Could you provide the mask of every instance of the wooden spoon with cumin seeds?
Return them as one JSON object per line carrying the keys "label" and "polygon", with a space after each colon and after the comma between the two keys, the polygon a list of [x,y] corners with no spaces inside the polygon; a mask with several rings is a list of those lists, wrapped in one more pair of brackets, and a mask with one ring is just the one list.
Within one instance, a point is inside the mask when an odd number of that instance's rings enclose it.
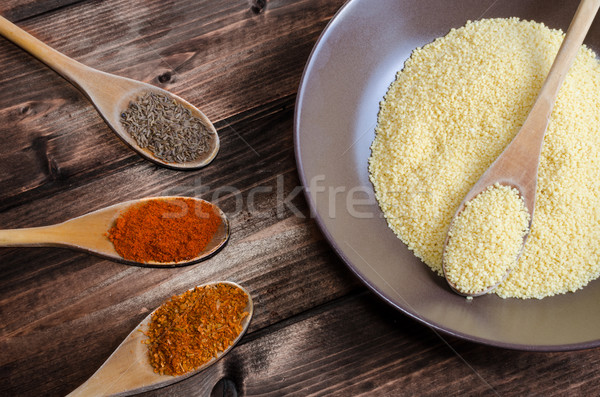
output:
{"label": "wooden spoon with cumin seeds", "polygon": [[[96,70],[80,63],[55,50],[7,20],[0,16],[0,34],[34,56],[61,75],[84,93],[95,107],[104,120],[119,137],[129,146],[145,158],[158,164],[169,168],[181,170],[188,170],[201,168],[207,165],[215,158],[220,146],[219,139],[216,129],[210,121],[202,112],[185,100],[167,91],[153,85]],[[172,160],[139,144],[130,134],[121,122],[122,115],[127,109],[130,103],[136,102],[141,97],[150,92],[170,98],[190,112],[195,124],[202,129],[202,136],[205,143],[202,148],[194,152],[194,156],[187,156]]]}

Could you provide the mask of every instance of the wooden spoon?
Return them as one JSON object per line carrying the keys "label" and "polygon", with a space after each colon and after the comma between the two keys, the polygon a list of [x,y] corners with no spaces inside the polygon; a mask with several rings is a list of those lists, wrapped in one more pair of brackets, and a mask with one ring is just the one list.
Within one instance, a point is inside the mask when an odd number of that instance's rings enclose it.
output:
{"label": "wooden spoon", "polygon": [[[0,34],[34,56],[61,75],[78,88],[86,95],[105,121],[124,142],[144,157],[160,165],[175,169],[196,169],[206,166],[214,159],[219,149],[219,139],[216,129],[210,121],[200,110],[181,98],[165,90],[149,84],[103,72],[84,65],[55,50],[0,16]],[[191,111],[193,115],[199,118],[210,131],[210,148],[196,160],[182,163],[167,162],[155,156],[150,150],[140,147],[123,126],[120,121],[121,114],[126,110],[130,102],[134,101],[143,94],[149,92],[155,92],[172,98]]]}
{"label": "wooden spoon", "polygon": [[226,215],[215,205],[200,199],[185,197],[199,203],[203,202],[212,206],[220,217],[222,221],[214,236],[201,253],[195,258],[181,262],[155,262],[141,263],[122,258],[115,249],[113,243],[107,238],[106,234],[120,214],[131,206],[151,200],[170,200],[182,197],[161,197],[147,198],[119,203],[55,225],[30,228],[0,230],[0,247],[67,247],[87,252],[116,261],[137,265],[164,267],[189,265],[200,261],[212,255],[227,242],[229,235],[229,224]]}
{"label": "wooden spoon", "polygon": [[177,376],[155,374],[147,356],[148,346],[141,342],[146,338],[144,332],[147,332],[152,313],[147,316],[125,339],[121,344],[91,378],[67,396],[102,396],[115,394],[124,395],[138,393],[165,386],[185,379],[203,370],[212,365],[235,346],[247,330],[253,314],[253,302],[249,293],[241,286],[233,282],[221,281],[213,284],[229,284],[244,291],[248,297],[248,304],[245,310],[248,314],[243,321],[241,332],[230,346],[215,358],[193,371]]}
{"label": "wooden spoon", "polygon": [[[524,200],[526,207],[530,214],[530,220],[529,229],[531,229],[535,205],[535,197],[537,185],[537,173],[544,135],[547,128],[554,104],[560,88],[578,52],[600,6],[600,0],[582,0],[571,23],[547,77],[527,118],[517,135],[465,196],[458,208],[453,219],[464,209],[465,204],[487,188],[496,183],[513,187],[517,189]],[[457,288],[446,276],[446,262],[443,255],[443,266],[444,274],[449,285],[455,292],[464,296],[477,296],[485,294],[496,288],[508,275],[510,271],[508,268],[505,276],[498,283],[475,294],[465,293]],[[448,241],[448,235],[444,245],[444,254]],[[523,241],[524,246],[528,234]]]}

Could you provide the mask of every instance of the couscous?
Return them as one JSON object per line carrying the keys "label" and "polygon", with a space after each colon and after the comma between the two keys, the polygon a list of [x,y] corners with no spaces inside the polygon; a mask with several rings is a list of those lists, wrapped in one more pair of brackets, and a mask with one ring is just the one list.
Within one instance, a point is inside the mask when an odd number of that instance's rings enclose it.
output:
{"label": "couscous", "polygon": [[[536,97],[565,35],[559,30],[553,30],[539,23],[510,18],[480,20],[450,31],[446,36],[415,50],[393,82],[381,104],[369,165],[370,176],[380,206],[390,227],[403,242],[436,273],[442,275],[442,249],[451,219],[462,198],[518,132]],[[578,290],[600,275],[600,63],[592,50],[583,46],[560,91],[545,137],[538,176],[537,200],[533,225],[523,252],[514,270],[495,291],[500,297],[540,298]]]}
{"label": "couscous", "polygon": [[495,286],[503,280],[508,272],[513,269],[523,246],[524,239],[529,230],[530,215],[520,194],[517,189],[504,185],[496,184],[491,186],[466,203],[462,211],[455,217],[450,226],[443,261],[445,275],[449,282],[459,291],[465,294],[477,294]]}

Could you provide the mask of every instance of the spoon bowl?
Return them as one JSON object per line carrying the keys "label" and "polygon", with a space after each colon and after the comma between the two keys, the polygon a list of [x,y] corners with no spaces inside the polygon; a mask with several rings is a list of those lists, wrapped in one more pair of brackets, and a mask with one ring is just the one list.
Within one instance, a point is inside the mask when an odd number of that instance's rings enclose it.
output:
{"label": "spoon bowl", "polygon": [[253,301],[248,291],[236,283],[227,281],[221,281],[200,286],[219,284],[228,284],[242,290],[248,297],[248,303],[245,311],[249,314],[243,319],[242,330],[233,343],[217,356],[197,369],[178,376],[166,375],[161,375],[155,372],[148,359],[148,347],[144,343],[153,312],[148,315],[124,340],[100,368],[86,382],[68,395],[73,397],[78,396],[128,395],[163,387],[183,380],[203,370],[212,365],[224,355],[228,353],[240,340],[248,329],[253,313]]}
{"label": "spoon bowl", "polygon": [[[542,148],[543,140],[557,95],[570,67],[573,63],[587,33],[600,6],[600,0],[582,0],[567,31],[562,44],[533,106],[527,118],[516,136],[489,168],[485,172],[466,195],[455,212],[451,225],[455,218],[463,211],[466,204],[490,186],[497,184],[508,186],[516,189],[522,198],[530,217],[528,230],[531,230],[534,214],[538,167]],[[505,276],[497,283],[477,293],[466,293],[448,279],[446,268],[445,253],[449,239],[447,235],[444,245],[442,260],[442,266],[446,280],[452,290],[461,295],[469,297],[479,296],[490,292],[505,280],[511,269],[506,270]],[[529,233],[523,239],[524,246]]]}
{"label": "spoon bowl", "polygon": [[119,255],[113,244],[106,235],[118,217],[130,207],[153,200],[171,200],[181,198],[173,196],[152,197],[129,201],[117,204],[68,220],[62,223],[48,226],[18,229],[0,230],[0,247],[66,247],[86,252],[112,260],[128,264],[161,267],[184,266],[199,262],[215,254],[227,241],[229,237],[229,224],[226,215],[214,204],[195,198],[185,197],[198,203],[203,202],[210,205],[221,219],[221,223],[214,235],[202,252],[194,258],[179,262],[147,262],[143,263],[125,259]]}
{"label": "spoon bowl", "polygon": [[[103,119],[126,144],[145,158],[162,166],[174,169],[189,170],[201,168],[209,164],[215,157],[219,149],[220,143],[217,131],[208,118],[198,109],[183,99],[161,88],[142,82],[100,71],[82,64],[55,50],[7,20],[0,16],[0,34],[43,62],[62,76],[82,91],[95,107]],[[189,109],[192,115],[199,118],[208,131],[208,149],[197,158],[192,161],[180,162],[168,162],[158,157],[150,150],[139,145],[126,130],[120,120],[121,115],[127,108],[130,102],[134,101],[143,94],[151,92],[161,94],[170,98],[181,104],[185,108]]]}

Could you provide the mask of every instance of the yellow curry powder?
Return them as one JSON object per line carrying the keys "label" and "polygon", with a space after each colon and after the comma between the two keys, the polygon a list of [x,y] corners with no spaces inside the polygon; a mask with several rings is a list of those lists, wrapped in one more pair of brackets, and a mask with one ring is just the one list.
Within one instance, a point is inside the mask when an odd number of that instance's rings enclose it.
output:
{"label": "yellow curry powder", "polygon": [[195,288],[180,295],[174,296],[156,310],[151,319],[144,343],[148,345],[148,358],[156,373],[171,375],[180,375],[198,368],[211,360],[230,347],[243,330],[243,322],[249,314],[246,310],[250,298],[245,292],[231,284],[220,283]]}

